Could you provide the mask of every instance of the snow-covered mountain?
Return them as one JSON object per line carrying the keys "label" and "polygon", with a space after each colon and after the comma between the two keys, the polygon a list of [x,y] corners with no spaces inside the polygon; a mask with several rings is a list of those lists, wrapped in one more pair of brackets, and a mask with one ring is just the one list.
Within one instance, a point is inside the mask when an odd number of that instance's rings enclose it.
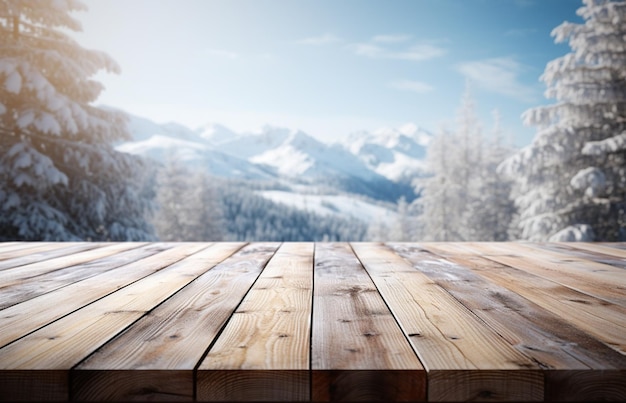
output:
{"label": "snow-covered mountain", "polygon": [[174,155],[187,165],[201,167],[215,176],[243,179],[275,179],[275,174],[271,168],[257,165],[241,158],[221,152],[214,147],[221,141],[229,140],[231,132],[223,126],[213,125],[210,132],[208,125],[195,131],[177,123],[159,124],[141,117],[129,115],[128,129],[132,137],[131,141],[124,142],[116,146],[117,150],[150,158],[161,163],[165,162],[170,155]]}
{"label": "snow-covered mountain", "polygon": [[248,133],[235,134],[216,145],[216,149],[227,154],[247,159],[257,156],[280,146],[290,135],[292,131],[290,129],[266,125],[257,131]]}
{"label": "snow-covered mountain", "polygon": [[357,132],[352,134],[342,142],[343,146],[356,156],[370,169],[394,182],[409,182],[416,176],[422,174],[425,168],[424,162],[426,154],[426,149],[432,137],[431,133],[413,124],[407,124],[399,128],[382,128],[372,132]]}
{"label": "snow-covered mountain", "polygon": [[[259,135],[249,137],[266,139],[253,155],[249,155],[249,160],[254,163],[273,167],[279,175],[285,177],[317,179],[322,179],[331,176],[338,176],[344,178],[357,178],[370,181],[383,179],[369,169],[354,155],[341,146],[322,143],[309,135],[301,131],[294,131],[274,130],[270,132],[266,131]],[[254,144],[251,140],[249,144]],[[219,148],[225,152],[224,148]]]}
{"label": "snow-covered mountain", "polygon": [[230,141],[239,136],[235,132],[224,126],[216,123],[209,123],[202,126],[195,131],[195,133],[215,147],[219,146],[219,145]]}
{"label": "snow-covered mountain", "polygon": [[378,222],[391,223],[398,219],[398,214],[393,210],[382,205],[378,205],[344,195],[332,195],[302,194],[283,191],[272,190],[256,192],[267,199],[296,208],[309,211],[321,216],[338,215],[342,217],[349,217],[370,223]]}
{"label": "snow-covered mountain", "polygon": [[265,126],[256,132],[238,133],[220,124],[210,123],[193,130],[177,123],[159,124],[144,118],[130,115],[128,126],[133,139],[118,145],[118,150],[151,158],[159,162],[164,162],[169,154],[175,153],[181,161],[191,166],[200,167],[215,176],[240,179],[271,180],[295,184],[320,185],[354,193],[364,194],[375,199],[393,201],[404,195],[411,198],[410,179],[422,172],[425,149],[430,139],[430,134],[414,125],[406,125],[398,129],[385,128],[372,132],[355,132],[343,141],[331,144],[324,143],[301,131],[271,126]]}

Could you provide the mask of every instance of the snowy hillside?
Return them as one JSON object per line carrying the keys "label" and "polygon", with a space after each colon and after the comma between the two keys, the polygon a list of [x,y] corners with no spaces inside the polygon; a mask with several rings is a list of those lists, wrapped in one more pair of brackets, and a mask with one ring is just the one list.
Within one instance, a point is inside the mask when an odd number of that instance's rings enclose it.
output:
{"label": "snowy hillside", "polygon": [[397,213],[389,208],[374,204],[368,202],[344,195],[326,195],[298,194],[290,192],[280,191],[261,191],[260,195],[270,200],[303,210],[309,211],[322,216],[337,215],[343,217],[352,217],[359,220],[370,223],[379,221],[390,223],[397,219]]}
{"label": "snowy hillside", "polygon": [[315,179],[327,178],[329,176],[338,176],[346,178],[357,178],[370,181],[383,179],[370,170],[357,158],[345,148],[335,145],[328,145],[321,142],[301,131],[292,131],[281,144],[262,153],[251,157],[249,161],[274,167],[281,175],[301,178],[305,177]]}
{"label": "snowy hillside", "polygon": [[175,139],[194,141],[198,140],[198,134],[192,130],[184,126],[177,123],[158,124],[148,119],[131,115],[127,126],[132,137],[133,141],[141,141],[146,140],[156,135],[161,135],[163,140],[167,137]]}
{"label": "snowy hillside", "polygon": [[343,146],[356,156],[370,169],[394,182],[409,182],[416,176],[420,175],[425,168],[424,161],[426,154],[426,149],[432,137],[430,133],[412,124],[407,124],[397,129],[391,128],[382,128],[372,132],[359,132],[351,134],[347,139],[342,142]]}
{"label": "snowy hillside", "polygon": [[128,126],[134,140],[117,145],[116,150],[146,157],[162,163],[171,155],[175,155],[182,162],[191,166],[198,166],[216,176],[243,179],[274,179],[276,174],[266,167],[253,164],[246,160],[216,151],[212,143],[213,137],[206,138],[206,132],[193,131],[176,123],[158,124],[140,117],[132,116]]}
{"label": "snowy hillside", "polygon": [[233,134],[229,140],[225,138],[216,145],[216,149],[227,154],[247,159],[262,154],[279,146],[290,137],[291,129],[283,128],[266,125],[258,131],[250,133]]}
{"label": "snowy hillside", "polygon": [[191,166],[201,167],[215,176],[243,179],[271,179],[276,176],[266,168],[232,156],[214,150],[209,146],[200,142],[184,140],[161,135],[154,135],[142,141],[124,143],[118,146],[117,150],[150,158],[164,163],[170,155],[174,155],[182,162]]}
{"label": "snowy hillside", "polygon": [[141,117],[130,115],[128,126],[134,140],[117,145],[118,150],[147,157],[162,163],[166,160],[168,155],[175,154],[185,164],[205,170],[212,175],[227,178],[274,181],[290,187],[299,185],[318,186],[364,195],[375,199],[395,202],[401,195],[411,199],[414,195],[409,181],[422,171],[425,148],[430,138],[430,134],[414,125],[406,125],[398,129],[381,129],[374,132],[361,132],[350,135],[345,141],[332,144],[324,143],[301,131],[267,125],[255,132],[238,133],[218,123],[210,123],[193,130],[177,123],[159,124]]}
{"label": "snowy hillside", "polygon": [[199,137],[205,140],[214,147],[218,147],[222,144],[231,141],[240,136],[228,128],[222,125],[215,123],[209,123],[202,126],[195,131]]}

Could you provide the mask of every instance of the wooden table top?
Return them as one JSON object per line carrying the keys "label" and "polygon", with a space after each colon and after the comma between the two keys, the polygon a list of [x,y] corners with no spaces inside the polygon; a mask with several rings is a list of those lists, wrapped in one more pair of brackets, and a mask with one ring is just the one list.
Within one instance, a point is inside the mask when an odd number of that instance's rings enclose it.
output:
{"label": "wooden table top", "polygon": [[626,243],[138,243],[52,243],[0,242],[0,401],[129,401],[133,400],[208,401],[555,401],[626,400]]}

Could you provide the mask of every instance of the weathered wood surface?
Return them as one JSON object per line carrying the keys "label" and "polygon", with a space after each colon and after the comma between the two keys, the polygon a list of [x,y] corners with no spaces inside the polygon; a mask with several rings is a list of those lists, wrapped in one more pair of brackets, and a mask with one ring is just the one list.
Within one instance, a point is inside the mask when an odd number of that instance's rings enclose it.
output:
{"label": "weathered wood surface", "polygon": [[0,401],[552,401],[626,401],[626,244],[556,243],[158,243],[42,243],[0,242]]}
{"label": "weathered wood surface", "polygon": [[[420,394],[425,390],[425,371],[391,312],[378,292],[375,285],[349,246],[344,244],[317,244],[315,254],[315,263],[312,347],[312,400],[317,401],[359,401],[391,401],[422,400],[426,397]],[[381,371],[385,372],[385,378],[381,377]]]}

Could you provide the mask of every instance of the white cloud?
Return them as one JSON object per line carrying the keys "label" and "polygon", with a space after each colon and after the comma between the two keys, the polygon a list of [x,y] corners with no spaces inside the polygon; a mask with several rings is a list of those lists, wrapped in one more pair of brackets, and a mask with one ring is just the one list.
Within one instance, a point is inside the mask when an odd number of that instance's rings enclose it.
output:
{"label": "white cloud", "polygon": [[530,87],[520,82],[518,77],[524,67],[512,58],[508,57],[502,57],[475,61],[465,62],[458,65],[458,71],[479,87],[485,90],[501,94],[521,101],[528,102],[535,101],[537,97],[535,91]]}
{"label": "white cloud", "polygon": [[426,83],[418,81],[406,80],[396,81],[391,83],[390,86],[395,89],[406,91],[409,91],[421,94],[427,93],[433,91],[434,87]]}
{"label": "white cloud", "polygon": [[376,43],[396,43],[405,42],[411,39],[411,35],[377,35],[372,38],[372,41]]}
{"label": "white cloud", "polygon": [[306,45],[310,45],[317,46],[329,44],[339,42],[342,40],[334,35],[327,33],[326,34],[319,36],[306,38],[301,40],[297,41],[297,43]]}
{"label": "white cloud", "polygon": [[433,59],[442,56],[446,53],[446,50],[440,47],[430,44],[419,44],[411,46],[407,48],[397,49],[390,49],[380,45],[381,42],[373,40],[372,42],[355,44],[351,46],[355,54],[362,56],[373,58],[380,58],[406,60],[417,61],[423,61]]}
{"label": "white cloud", "polygon": [[392,53],[391,57],[395,58],[418,61],[427,60],[442,56],[447,52],[444,49],[433,45],[427,44],[420,44],[410,48],[406,51],[398,53]]}
{"label": "white cloud", "polygon": [[381,57],[385,57],[385,50],[379,46],[371,44],[365,43],[361,43],[353,45],[353,49],[356,54],[359,55],[374,58]]}

